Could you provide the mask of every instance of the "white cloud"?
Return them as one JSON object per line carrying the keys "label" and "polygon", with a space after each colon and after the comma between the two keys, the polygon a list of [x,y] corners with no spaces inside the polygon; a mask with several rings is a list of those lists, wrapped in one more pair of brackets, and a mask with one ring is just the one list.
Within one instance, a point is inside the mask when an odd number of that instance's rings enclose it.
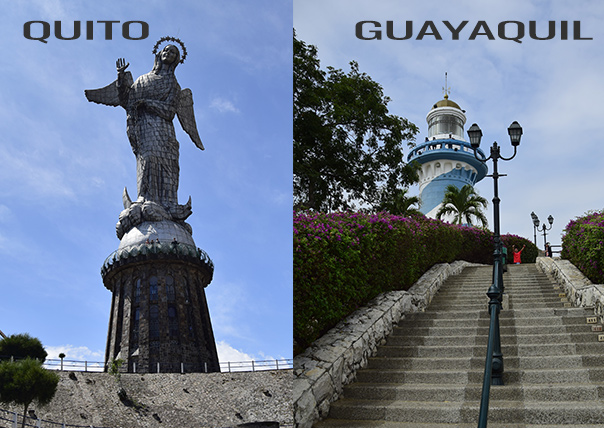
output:
{"label": "white cloud", "polygon": [[209,107],[216,109],[221,113],[238,113],[241,111],[230,101],[219,97],[213,99]]}
{"label": "white cloud", "polygon": [[248,362],[254,360],[255,358],[244,352],[236,349],[232,347],[224,341],[220,341],[216,343],[219,360],[221,363],[232,362]]}
{"label": "white cloud", "polygon": [[59,359],[59,354],[65,354],[65,360],[80,361],[87,361],[100,362],[104,360],[104,353],[101,351],[94,351],[85,346],[63,345],[56,346],[46,346],[45,349],[48,354],[47,359]]}

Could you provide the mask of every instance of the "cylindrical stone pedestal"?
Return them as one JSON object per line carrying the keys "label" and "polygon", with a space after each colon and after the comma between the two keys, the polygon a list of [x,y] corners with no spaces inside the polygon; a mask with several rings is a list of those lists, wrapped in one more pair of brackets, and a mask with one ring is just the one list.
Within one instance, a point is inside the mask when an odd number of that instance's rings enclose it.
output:
{"label": "cylindrical stone pedestal", "polygon": [[[119,249],[109,256],[103,265],[102,272],[104,284],[113,294],[106,351],[106,362],[123,361],[120,371],[143,373],[219,372],[220,368],[204,288],[212,281],[213,265],[206,253],[192,245],[192,238],[184,244],[168,234],[158,233],[158,228],[146,226],[147,230],[133,230],[123,238]],[[137,240],[128,239],[137,234]]]}

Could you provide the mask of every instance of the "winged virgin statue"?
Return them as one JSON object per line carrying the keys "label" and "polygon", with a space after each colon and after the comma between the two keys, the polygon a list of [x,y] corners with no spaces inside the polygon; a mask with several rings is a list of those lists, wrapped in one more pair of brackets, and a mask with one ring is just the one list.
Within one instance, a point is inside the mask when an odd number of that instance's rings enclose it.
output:
{"label": "winged virgin statue", "polygon": [[118,238],[131,227],[143,221],[163,218],[183,222],[191,213],[190,197],[187,205],[179,205],[177,199],[179,176],[179,143],[176,139],[173,119],[176,114],[182,127],[198,148],[205,149],[199,136],[194,115],[192,93],[190,89],[181,89],[175,75],[175,68],[185,60],[186,52],[181,41],[173,38],[164,38],[159,41],[172,40],[180,42],[184,52],[183,59],[176,45],[169,44],[156,54],[158,43],[154,48],[155,60],[153,68],[150,72],[139,77],[134,81],[130,72],[126,70],[129,65],[122,57],[116,61],[117,79],[103,88],[84,91],[88,101],[111,106],[122,106],[127,112],[127,135],[137,162],[137,199],[133,204],[125,188],[123,197],[125,210],[120,217],[122,233],[118,222]]}

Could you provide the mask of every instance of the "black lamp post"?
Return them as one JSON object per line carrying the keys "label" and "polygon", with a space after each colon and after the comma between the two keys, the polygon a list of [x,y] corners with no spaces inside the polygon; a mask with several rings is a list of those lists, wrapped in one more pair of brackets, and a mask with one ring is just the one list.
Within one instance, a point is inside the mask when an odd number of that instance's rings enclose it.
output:
{"label": "black lamp post", "polygon": [[531,212],[531,216],[534,228],[534,243],[536,247],[537,245],[536,236],[536,232],[539,226],[540,222],[537,216],[534,212]]}
{"label": "black lamp post", "polygon": [[539,228],[540,224],[540,222],[537,216],[533,213],[531,213],[535,232],[535,245],[537,245],[536,242],[536,231],[539,230],[543,232],[544,240],[544,250],[547,243],[546,237],[547,235],[546,231],[551,230],[553,226],[553,223],[554,219],[552,215],[549,215],[547,219],[550,226],[548,229],[545,223],[541,224],[541,229]]}
{"label": "black lamp post", "polygon": [[546,249],[547,239],[546,241],[547,231],[552,229],[554,219],[552,215],[549,215],[547,220],[550,226],[551,227],[547,228],[545,223],[543,223],[541,227],[541,231],[543,232],[544,240],[544,250]]}
{"label": "black lamp post", "polygon": [[[476,150],[479,149],[482,132],[476,123],[467,130],[476,159],[484,163],[489,160],[493,160],[493,173],[488,176],[494,178],[494,196],[493,200],[494,214],[494,254],[493,283],[486,294],[490,298],[489,305],[489,312],[491,316],[491,324],[487,360],[485,372],[491,372],[490,385],[503,385],[502,377],[504,369],[499,328],[499,316],[504,289],[503,280],[502,247],[500,235],[500,214],[499,210],[500,200],[498,194],[498,178],[506,175],[498,173],[497,163],[499,159],[507,161],[512,160],[516,155],[522,134],[522,127],[515,121],[507,128],[511,143],[514,149],[513,155],[508,158],[501,156],[499,145],[494,141],[488,158],[479,158]],[[485,389],[488,404],[488,384],[486,378],[483,385],[483,401],[485,401]],[[486,425],[486,413],[482,408],[480,418]]]}

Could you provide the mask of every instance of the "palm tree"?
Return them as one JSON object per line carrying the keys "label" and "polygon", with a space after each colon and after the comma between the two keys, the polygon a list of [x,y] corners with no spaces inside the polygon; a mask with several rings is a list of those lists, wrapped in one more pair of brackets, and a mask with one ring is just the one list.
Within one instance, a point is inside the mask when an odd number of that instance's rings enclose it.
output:
{"label": "palm tree", "polygon": [[464,224],[473,225],[472,220],[474,217],[481,222],[485,228],[488,224],[487,219],[481,208],[487,208],[487,200],[479,195],[471,185],[465,185],[460,189],[453,185],[448,185],[440,208],[436,215],[439,220],[444,216],[449,215],[454,215],[453,224]]}
{"label": "palm tree", "polygon": [[385,192],[382,195],[382,199],[380,203],[377,207],[379,211],[385,211],[391,214],[407,217],[411,215],[421,215],[421,213],[418,209],[422,203],[418,196],[407,196],[408,189],[402,189],[389,198],[388,198]]}

